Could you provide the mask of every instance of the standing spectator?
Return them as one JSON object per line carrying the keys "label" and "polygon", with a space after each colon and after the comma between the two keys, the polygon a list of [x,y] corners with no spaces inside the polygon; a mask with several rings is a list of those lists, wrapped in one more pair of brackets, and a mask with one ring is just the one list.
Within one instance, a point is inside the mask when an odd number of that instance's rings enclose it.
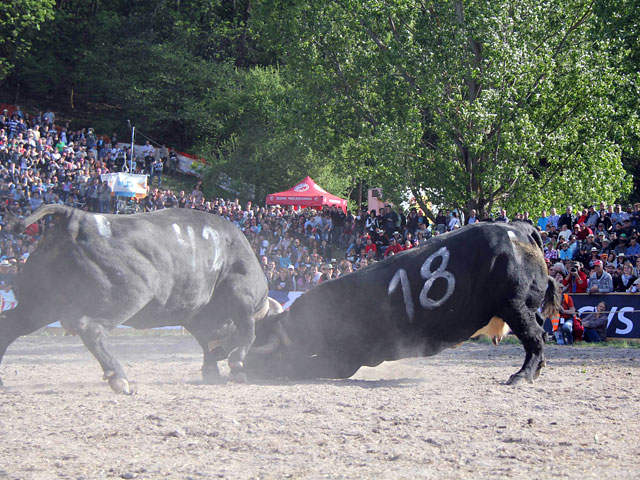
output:
{"label": "standing spectator", "polygon": [[153,184],[153,178],[156,177],[158,178],[158,188],[162,188],[162,175],[164,167],[162,160],[159,158],[155,158],[151,165],[150,188]]}
{"label": "standing spectator", "polygon": [[576,219],[572,212],[572,206],[567,206],[565,213],[561,215],[558,221],[558,228],[562,228],[565,224],[570,231],[572,229]]}
{"label": "standing spectator", "polygon": [[112,190],[107,181],[104,181],[99,189],[99,209],[100,213],[110,213],[110,206],[111,200]]}
{"label": "standing spectator", "polygon": [[477,216],[477,213],[475,209],[471,209],[468,217],[466,220],[465,224],[472,224],[478,222],[479,222],[479,220]]}
{"label": "standing spectator", "polygon": [[452,231],[458,228],[461,226],[460,221],[456,212],[451,212],[451,217],[448,224],[448,231]]}
{"label": "standing spectator", "polygon": [[614,211],[610,216],[612,224],[615,225],[618,223],[623,224],[625,219],[629,219],[629,215],[626,212],[622,211],[622,208],[620,204],[616,204]]}
{"label": "standing spectator", "polygon": [[505,222],[505,223],[509,221],[506,210],[502,208],[499,212],[499,216],[494,220],[497,222]]}
{"label": "standing spectator", "polygon": [[546,210],[542,210],[541,212],[541,216],[538,218],[537,223],[536,222],[538,228],[542,231],[546,231],[547,225],[549,221]]}
{"label": "standing spectator", "polygon": [[586,225],[593,230],[595,230],[599,221],[599,216],[597,211],[596,213],[595,206],[591,205],[588,210],[588,215],[586,221]]}
{"label": "standing spectator", "polygon": [[547,225],[553,225],[556,229],[558,228],[558,224],[560,217],[557,213],[556,209],[551,207],[550,214],[547,219],[548,221]]}

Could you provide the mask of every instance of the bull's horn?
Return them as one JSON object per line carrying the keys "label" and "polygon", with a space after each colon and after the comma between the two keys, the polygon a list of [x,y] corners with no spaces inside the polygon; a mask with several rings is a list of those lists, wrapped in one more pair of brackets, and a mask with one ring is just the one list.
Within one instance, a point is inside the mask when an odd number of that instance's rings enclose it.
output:
{"label": "bull's horn", "polygon": [[268,297],[269,311],[269,315],[274,315],[283,312],[283,309],[281,303],[276,300],[270,297]]}
{"label": "bull's horn", "polygon": [[280,321],[277,321],[275,324],[274,329],[275,327],[275,332],[284,346],[288,348],[292,345],[292,342],[290,338],[286,332]]}
{"label": "bull's horn", "polygon": [[269,337],[268,342],[262,346],[256,347],[251,347],[251,352],[257,354],[262,355],[274,353],[280,344],[280,340],[277,335],[273,334]]}

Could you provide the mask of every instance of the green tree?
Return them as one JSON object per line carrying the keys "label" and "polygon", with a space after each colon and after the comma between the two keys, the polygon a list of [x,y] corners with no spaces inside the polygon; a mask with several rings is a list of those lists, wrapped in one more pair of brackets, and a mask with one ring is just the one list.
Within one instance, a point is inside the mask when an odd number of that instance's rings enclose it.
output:
{"label": "green tree", "polygon": [[371,177],[398,199],[408,188],[417,199],[424,191],[433,204],[483,212],[500,205],[520,209],[574,202],[611,201],[630,190],[630,179],[621,166],[621,147],[612,133],[617,103],[611,91],[619,74],[609,53],[609,39],[594,37],[592,2],[581,0],[539,2],[534,0],[518,2],[441,1],[382,0],[313,2],[277,1],[260,2],[256,9],[256,27],[286,61],[288,78],[306,91],[310,109],[320,114],[326,129],[341,140],[330,145],[348,145],[360,172],[372,171]]}
{"label": "green tree", "polygon": [[54,0],[4,0],[0,5],[0,82],[2,82],[15,66],[17,62],[21,60],[29,50],[34,32],[40,29],[42,24],[53,17]]}

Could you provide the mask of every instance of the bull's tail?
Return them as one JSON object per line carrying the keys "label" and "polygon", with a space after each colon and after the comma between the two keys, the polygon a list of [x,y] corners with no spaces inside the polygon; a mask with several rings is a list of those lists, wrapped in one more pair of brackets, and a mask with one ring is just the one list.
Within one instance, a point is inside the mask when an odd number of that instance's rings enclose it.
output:
{"label": "bull's tail", "polygon": [[27,217],[23,219],[9,213],[7,213],[7,226],[10,231],[21,232],[28,226],[36,222],[42,218],[49,215],[56,216],[61,216],[68,217],[73,213],[74,209],[65,205],[49,204],[41,207]]}
{"label": "bull's tail", "polygon": [[558,284],[553,278],[549,276],[548,279],[548,283],[543,300],[542,305],[542,314],[544,318],[551,318],[558,314],[561,304],[561,295],[558,289]]}

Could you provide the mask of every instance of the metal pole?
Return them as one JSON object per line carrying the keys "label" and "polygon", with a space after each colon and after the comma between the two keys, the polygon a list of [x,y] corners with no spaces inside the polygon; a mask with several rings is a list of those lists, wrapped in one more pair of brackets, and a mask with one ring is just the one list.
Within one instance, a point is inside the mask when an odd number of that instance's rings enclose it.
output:
{"label": "metal pole", "polygon": [[134,146],[135,130],[135,126],[132,126],[131,148],[130,165],[130,173],[133,174],[132,167],[134,152]]}

